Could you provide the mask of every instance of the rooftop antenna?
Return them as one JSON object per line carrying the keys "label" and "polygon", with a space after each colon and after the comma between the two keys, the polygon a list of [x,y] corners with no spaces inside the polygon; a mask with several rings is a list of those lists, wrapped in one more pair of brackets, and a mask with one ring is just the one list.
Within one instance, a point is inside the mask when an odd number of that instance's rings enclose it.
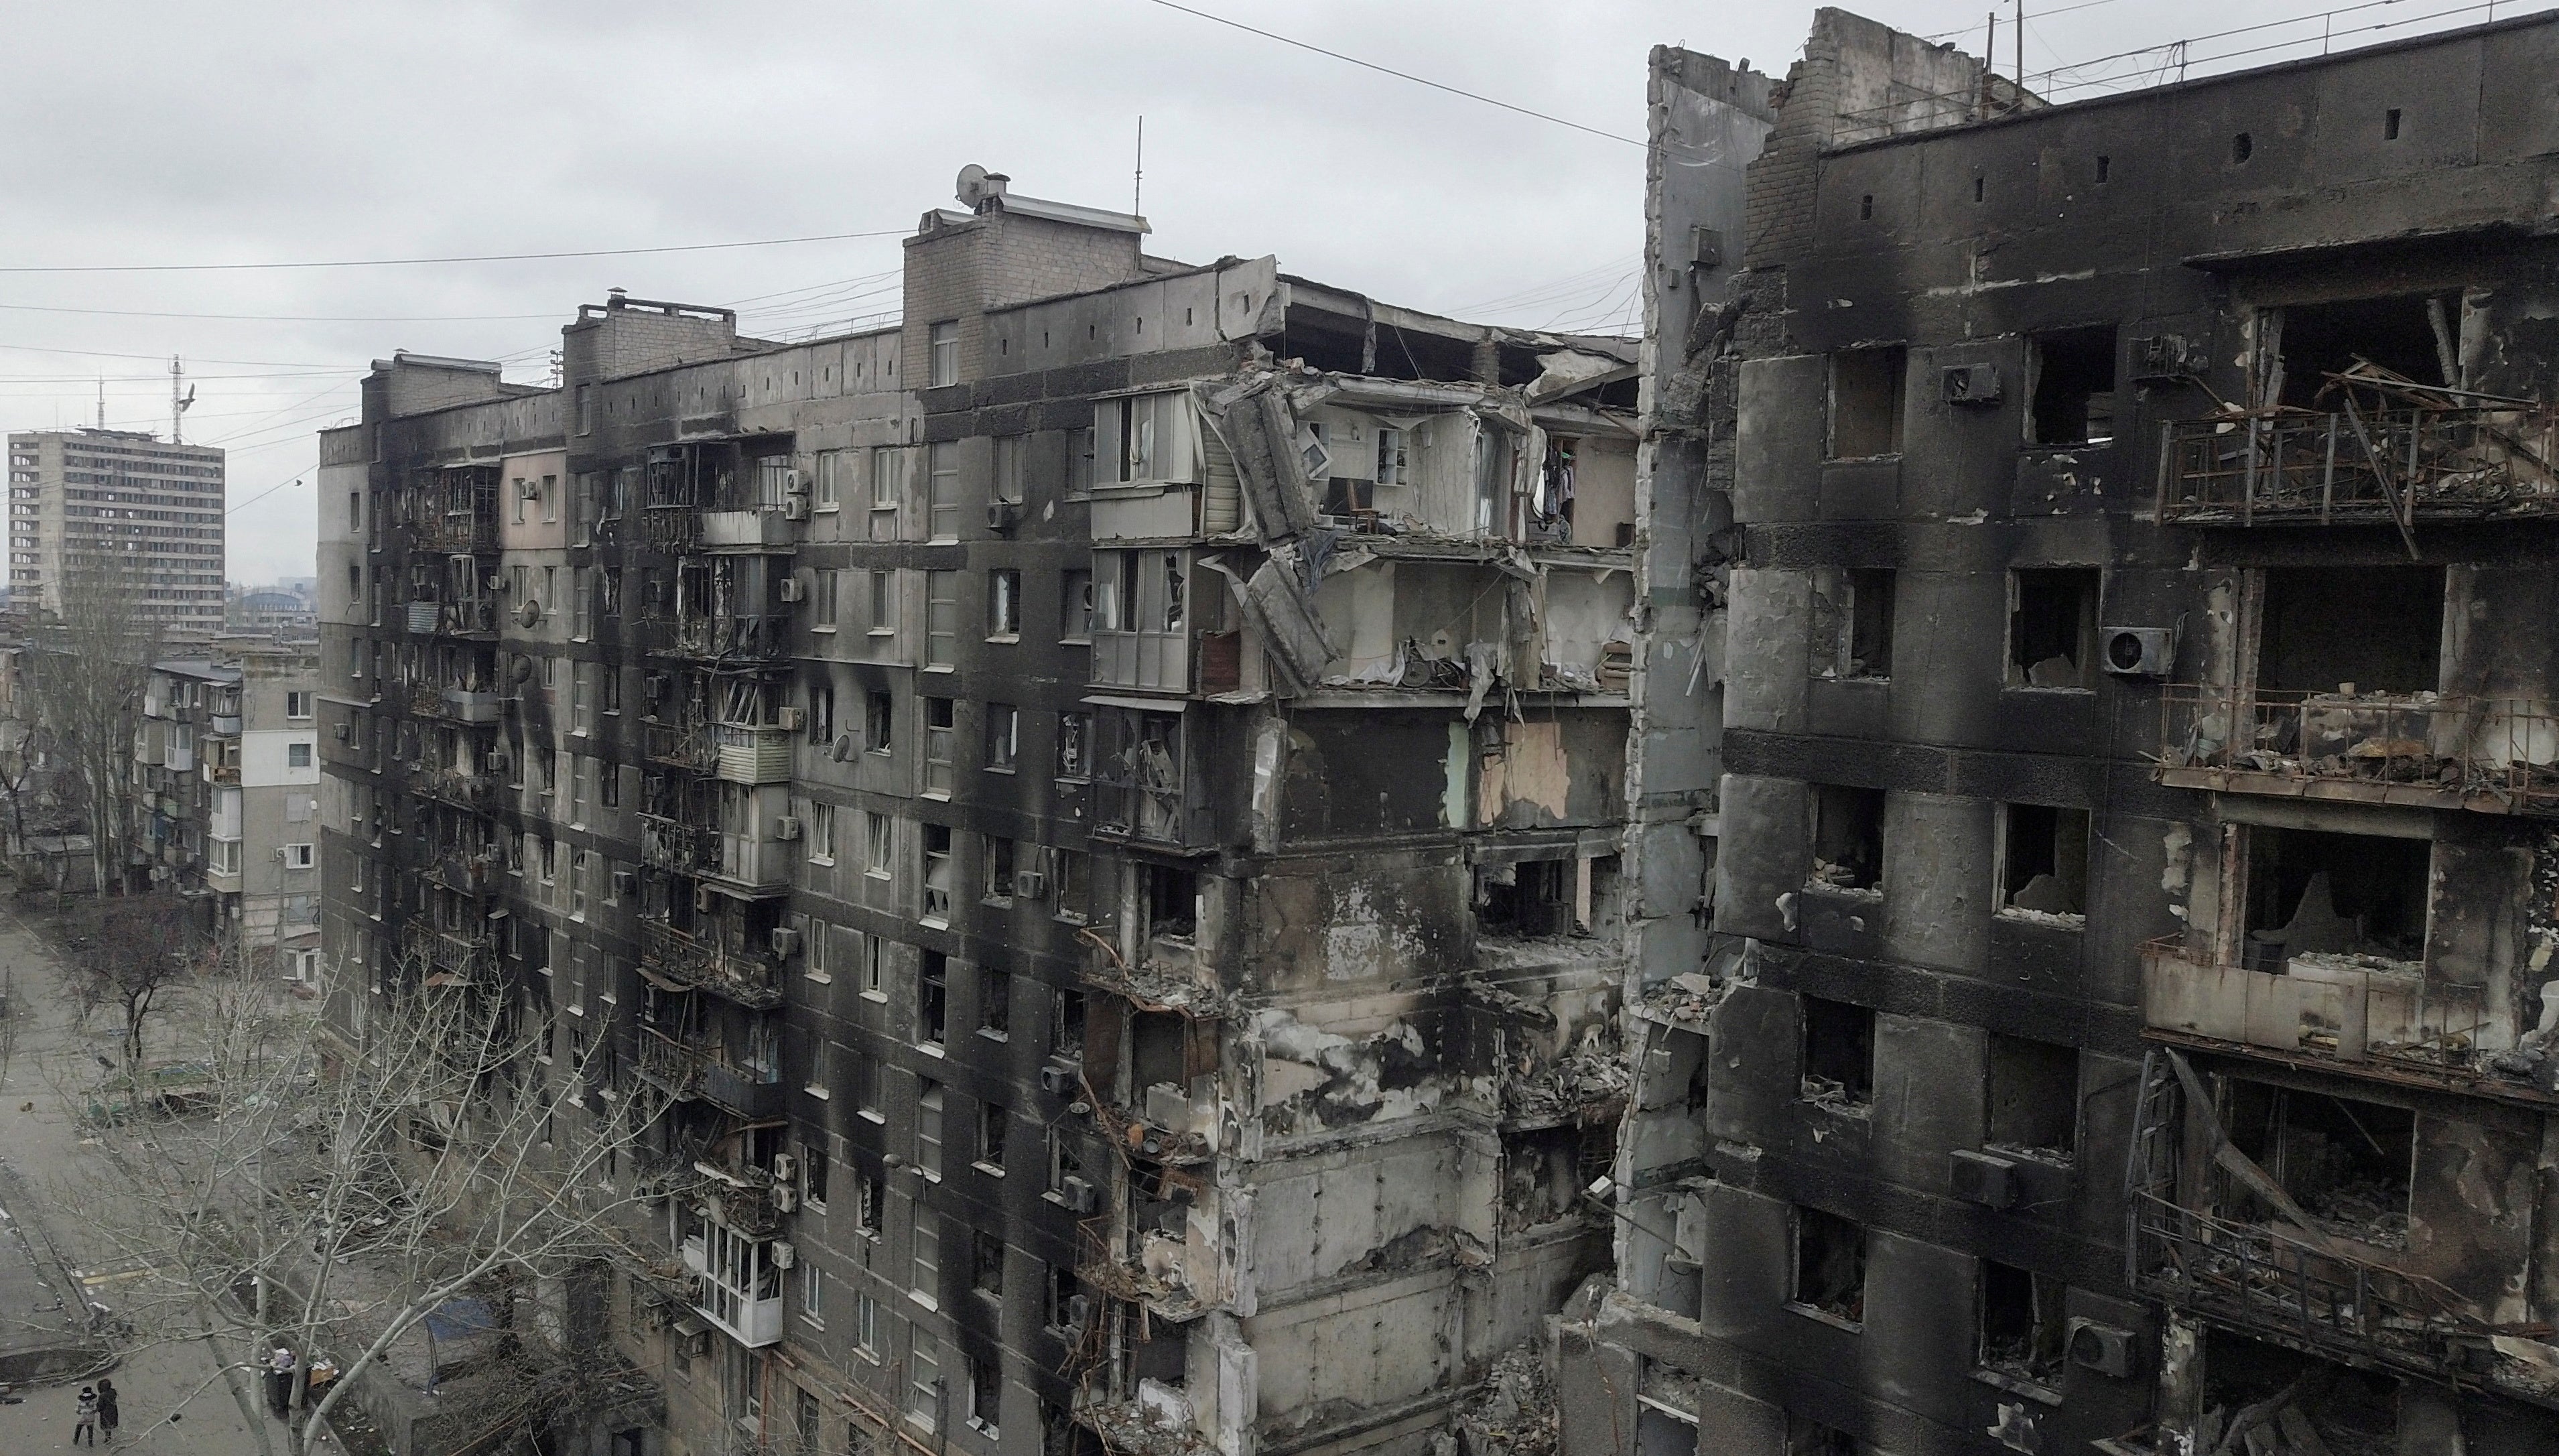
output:
{"label": "rooftop antenna", "polygon": [[1142,191],[1143,119],[1142,114],[1137,117],[1134,183],[1132,190],[1132,216],[1142,216]]}
{"label": "rooftop antenna", "polygon": [[105,404],[102,374],[97,380],[97,428],[103,430],[106,426]]}
{"label": "rooftop antenna", "polygon": [[170,366],[172,423],[171,444],[182,443],[182,418],[184,413],[195,401],[195,390],[192,385],[186,386],[182,397],[183,364],[179,357],[173,355]]}
{"label": "rooftop antenna", "polygon": [[2025,0],[2016,0],[2013,42],[2014,72],[2012,78],[2018,105],[2023,106],[2025,97],[2023,52],[2023,41],[2025,29]]}

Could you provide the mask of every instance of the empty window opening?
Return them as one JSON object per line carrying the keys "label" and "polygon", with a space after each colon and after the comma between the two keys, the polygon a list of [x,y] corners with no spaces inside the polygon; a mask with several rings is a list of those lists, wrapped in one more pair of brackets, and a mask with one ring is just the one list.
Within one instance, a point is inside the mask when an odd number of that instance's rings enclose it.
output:
{"label": "empty window opening", "polygon": [[2305,407],[2337,408],[2335,397],[2318,398],[2331,373],[2347,371],[2361,360],[2420,382],[2460,386],[2457,338],[2462,306],[2459,293],[2441,293],[2291,305],[2259,312],[2259,398]]}
{"label": "empty window opening", "polygon": [[1148,862],[1142,866],[1145,922],[1150,936],[1186,939],[1195,935],[1198,891],[1198,873],[1186,867]]}
{"label": "empty window opening", "polygon": [[2384,140],[2396,140],[2400,138],[2402,127],[2402,109],[2394,107],[2385,110],[2383,125]]}
{"label": "empty window opening", "polygon": [[2081,918],[2086,908],[2089,817],[2087,811],[2043,805],[2011,803],[2002,806],[2002,908],[2036,915]]}
{"label": "empty window opening", "polygon": [[2068,1160],[2074,1153],[2078,1103],[2079,1056],[2075,1047],[1993,1033],[1988,1036],[1986,1075],[1986,1145],[2036,1154],[2052,1160]]}
{"label": "empty window opening", "polygon": [[[2390,1376],[2351,1368],[2251,1339],[2207,1323],[2203,1327],[2203,1407],[2233,1413],[2273,1402],[2257,1441],[2231,1443],[2273,1450],[2347,1453],[2463,1450],[2457,1435],[2426,1418],[2438,1413],[2447,1427],[2456,1419],[2449,1400],[2431,1393],[2414,1401],[2403,1396],[2400,1381]],[[2411,1441],[2402,1445],[2402,1421],[2411,1414],[2435,1428],[2420,1436],[2416,1420],[2409,1421]],[[2407,1396],[2429,1388],[2412,1383]]]}
{"label": "empty window opening", "polygon": [[1867,1252],[1865,1227],[1817,1209],[1799,1206],[1795,1212],[1796,1252],[1792,1297],[1794,1303],[1854,1324],[1862,1323]]}
{"label": "empty window opening", "polygon": [[1883,791],[1833,785],[1813,785],[1813,861],[1811,879],[1815,885],[1836,889],[1880,892],[1882,887],[1884,796]]}
{"label": "empty window opening", "polygon": [[1609,1171],[1614,1149],[1613,1125],[1598,1122],[1587,1127],[1568,1125],[1505,1133],[1502,1139],[1502,1225],[1506,1231],[1543,1227],[1581,1211],[1581,1195],[1596,1179]]}
{"label": "empty window opening", "polygon": [[1873,1099],[1875,1012],[1869,1007],[1809,996],[1802,999],[1803,1031],[1801,1088],[1805,1098],[1828,1105],[1862,1108]]}
{"label": "empty window opening", "polygon": [[2095,181],[2101,185],[2109,182],[2111,173],[2111,156],[2100,154],[2095,158]]}
{"label": "empty window opening", "polygon": [[1879,567],[1816,571],[1813,596],[1814,671],[1827,677],[1884,680],[1890,676],[1896,579],[1894,571]]}
{"label": "empty window opening", "polygon": [[2364,966],[2375,956],[2415,971],[2423,960],[2427,928],[2431,848],[2428,840],[2248,825],[2245,963],[2276,971],[2303,957],[2332,957]]}
{"label": "empty window opening", "polygon": [[[2265,572],[2256,682],[2262,689],[2326,694],[2412,693],[2439,689],[2445,586],[2442,568],[2422,566],[2274,568]],[[2288,745],[2277,743],[2265,746],[2284,753]],[[2287,715],[2276,720],[2289,728],[2294,720]]]}
{"label": "empty window opening", "polygon": [[2032,406],[2027,417],[2032,444],[2106,444],[2114,434],[2117,379],[2117,329],[2111,325],[2064,330],[2032,337],[2027,361],[2031,373]]}
{"label": "empty window opening", "polygon": [[1699,1450],[1698,1427],[1694,1419],[1675,1413],[1648,1401],[1638,1406],[1635,1456],[1696,1456]]}
{"label": "empty window opening", "polygon": [[1860,215],[1861,220],[1872,220],[1874,214],[1874,195],[1863,195],[1860,204]]}
{"label": "empty window opening", "polygon": [[1985,179],[1977,176],[1973,181],[1973,202],[1980,205],[1985,199]]}
{"label": "empty window opening", "polygon": [[1185,1071],[1190,1028],[1186,1019],[1175,1013],[1132,1011],[1129,1026],[1131,1082],[1136,1091],[1167,1086],[1186,1097],[1189,1080]]}
{"label": "empty window opening", "polygon": [[1497,938],[1530,938],[1567,934],[1576,928],[1576,861],[1542,860],[1479,866],[1475,873],[1475,916],[1479,935]]}
{"label": "empty window opening", "polygon": [[1977,1362],[1982,1369],[2048,1387],[2060,1385],[2066,1340],[2065,1281],[1986,1259],[1979,1264]]}
{"label": "empty window opening", "polygon": [[2253,154],[2253,139],[2249,133],[2241,132],[2233,136],[2231,146],[2231,156],[2234,164],[2244,164],[2249,161]]}
{"label": "empty window opening", "polygon": [[1872,1448],[1845,1432],[1809,1416],[1789,1415],[1785,1450],[1788,1456],[1870,1456]]}
{"label": "empty window opening", "polygon": [[1907,352],[1900,346],[1835,352],[1831,358],[1829,458],[1838,459],[1868,458],[1898,453],[1902,442],[1902,399]]}
{"label": "empty window opening", "polygon": [[[2321,1221],[2333,1235],[2388,1248],[2406,1247],[2414,1138],[2414,1113],[2406,1108],[2232,1078],[2226,1085],[2226,1129],[2234,1145],[2260,1165],[2304,1212]],[[2223,1202],[2248,1217],[2267,1222],[2283,1216],[2224,1174]]]}
{"label": "empty window opening", "polygon": [[2013,571],[2010,576],[2011,603],[2008,685],[2043,688],[2083,688],[2091,685],[2095,671],[2094,649],[2101,576],[2096,568],[2040,568]]}

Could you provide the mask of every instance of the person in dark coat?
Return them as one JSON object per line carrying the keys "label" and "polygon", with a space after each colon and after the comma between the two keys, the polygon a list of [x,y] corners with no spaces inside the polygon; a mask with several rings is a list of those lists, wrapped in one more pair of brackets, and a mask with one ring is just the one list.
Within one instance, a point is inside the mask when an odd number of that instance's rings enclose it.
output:
{"label": "person in dark coat", "polygon": [[113,1443],[120,1418],[118,1406],[118,1394],[110,1379],[101,1378],[97,1383],[98,1416],[98,1431],[108,1445]]}

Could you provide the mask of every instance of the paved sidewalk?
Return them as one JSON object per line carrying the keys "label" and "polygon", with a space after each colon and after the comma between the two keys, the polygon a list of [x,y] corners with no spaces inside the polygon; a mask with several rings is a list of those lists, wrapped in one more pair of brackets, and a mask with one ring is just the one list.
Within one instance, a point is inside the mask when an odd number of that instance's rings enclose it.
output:
{"label": "paved sidewalk", "polygon": [[[9,981],[8,1020],[0,1025],[0,1151],[14,1195],[0,1200],[12,1220],[31,1227],[102,1303],[117,1304],[111,1255],[91,1244],[78,1210],[45,1207],[46,1191],[99,1153],[86,1147],[47,1075],[71,1087],[83,1086],[96,1075],[95,1058],[116,1052],[117,1033],[103,1018],[76,1028],[56,963],[38,936],[0,901],[0,971]],[[243,1412],[205,1343],[189,1342],[139,1349],[110,1373],[119,1390],[123,1435],[116,1447],[153,1456],[273,1456],[285,1447],[281,1425]],[[27,1456],[70,1450],[79,1382],[13,1389],[23,1404],[0,1404],[0,1456]]]}

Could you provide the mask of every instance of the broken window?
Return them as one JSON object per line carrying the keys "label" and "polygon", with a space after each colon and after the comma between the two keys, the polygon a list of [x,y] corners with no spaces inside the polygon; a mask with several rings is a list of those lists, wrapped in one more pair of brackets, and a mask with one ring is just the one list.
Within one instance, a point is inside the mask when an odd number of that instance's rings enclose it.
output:
{"label": "broken window", "polygon": [[1195,871],[1185,866],[1149,862],[1142,865],[1144,909],[1148,935],[1156,937],[1188,938],[1195,934],[1199,877]]}
{"label": "broken window", "polygon": [[1870,1448],[1847,1433],[1808,1416],[1789,1415],[1785,1456],[1867,1456]]}
{"label": "broken window", "polygon": [[1986,1076],[1986,1144],[1992,1147],[2030,1152],[2065,1162],[2073,1155],[2078,1108],[2079,1056],[2075,1047],[1993,1033],[1988,1036]]}
{"label": "broken window", "polygon": [[2427,929],[2431,843],[2427,840],[2251,825],[2245,828],[2248,844],[2245,964],[2275,970],[2302,956],[2368,956],[2403,962],[2422,961]]}
{"label": "broken window", "polygon": [[1902,402],[1907,351],[1897,346],[1841,351],[1830,356],[1830,404],[1828,457],[1834,459],[1868,458],[1898,453],[1902,447]]}
{"label": "broken window", "polygon": [[1864,1226],[1811,1207],[1798,1206],[1795,1210],[1796,1252],[1791,1299],[1795,1304],[1854,1324],[1862,1323],[1867,1252]]}
{"label": "broken window", "polygon": [[1817,997],[1803,996],[1802,1094],[1809,1099],[1829,1104],[1864,1106],[1871,1101],[1874,1084],[1874,1010],[1863,1006]]}
{"label": "broken window", "polygon": [[[2300,1207],[2337,1236],[2388,1248],[2407,1246],[2415,1117],[2408,1108],[2233,1078],[2226,1081],[2226,1130],[2234,1147],[2255,1161]],[[2282,1215],[2224,1174],[2223,1203],[2263,1222]]]}
{"label": "broken window", "polygon": [[2066,1342],[2065,1281],[1984,1258],[1979,1265],[1977,1362],[1982,1369],[2056,1389],[2061,1380]]}
{"label": "broken window", "polygon": [[1004,1247],[999,1236],[982,1229],[972,1233],[972,1288],[978,1294],[997,1300],[1001,1299],[1003,1282]]}
{"label": "broken window", "polygon": [[2264,573],[2257,672],[2259,688],[2320,693],[2409,693],[2438,690],[2445,588],[2442,567],[2404,566],[2273,568]]}
{"label": "broken window", "polygon": [[1477,866],[1475,908],[1478,934],[1498,938],[1526,938],[1565,934],[1574,928],[1576,895],[1575,862],[1566,860],[1536,860]]}
{"label": "broken window", "polygon": [[1853,569],[1816,572],[1814,587],[1813,667],[1818,674],[1829,677],[1882,679],[1890,676],[1895,583],[1895,573],[1889,569]]}
{"label": "broken window", "polygon": [[1844,890],[1881,891],[1883,871],[1882,828],[1885,802],[1883,791],[1833,785],[1813,785],[1812,882],[1820,886]]}
{"label": "broken window", "polygon": [[2095,666],[2093,654],[2101,577],[2097,568],[2027,568],[2010,573],[2011,610],[2007,685],[2045,688],[2083,688],[2091,685]]}
{"label": "broken window", "polygon": [[2011,803],[2002,805],[2002,908],[2037,914],[2081,917],[2086,908],[2089,814],[2083,810],[2032,804]]}
{"label": "broken window", "polygon": [[920,1045],[939,1047],[945,1043],[947,1030],[948,962],[944,952],[924,950],[918,973],[916,1039]]}
{"label": "broken window", "polygon": [[2205,1323],[2201,1359],[2204,1408],[2234,1416],[2250,1411],[2254,1429],[2224,1442],[2233,1450],[2350,1453],[2457,1453],[2465,1450],[2451,1391],[2319,1359]]}
{"label": "broken window", "polygon": [[2114,434],[2117,329],[2111,325],[2059,331],[2032,337],[2028,357],[2032,393],[2028,422],[2032,444],[2107,444]]}
{"label": "broken window", "polygon": [[1146,1089],[1165,1085],[1187,1096],[1188,1079],[1185,1069],[1189,1030],[1186,1019],[1172,1012],[1132,1012],[1129,1023],[1131,1084],[1141,1094]]}
{"label": "broken window", "polygon": [[923,918],[931,921],[948,922],[952,911],[955,874],[953,863],[953,832],[948,826],[929,824],[924,826],[923,849]]}
{"label": "broken window", "polygon": [[2460,294],[2443,293],[2295,305],[2260,311],[2257,383],[2260,400],[2304,407],[2334,407],[2334,400],[2317,400],[2330,374],[2355,368],[2361,361],[2420,383],[2461,385],[2458,341],[2462,304]]}

